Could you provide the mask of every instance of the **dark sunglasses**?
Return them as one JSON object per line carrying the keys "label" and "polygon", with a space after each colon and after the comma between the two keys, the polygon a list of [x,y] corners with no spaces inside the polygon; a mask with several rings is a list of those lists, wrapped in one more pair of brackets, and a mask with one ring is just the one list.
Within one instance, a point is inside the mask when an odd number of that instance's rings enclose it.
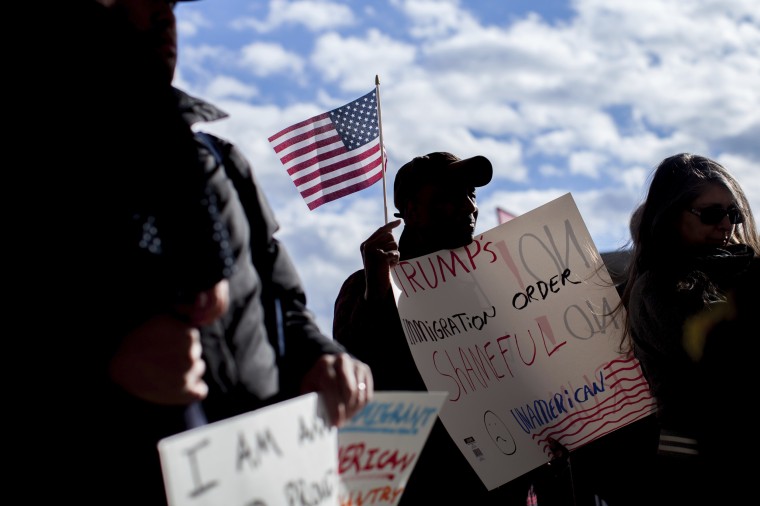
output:
{"label": "dark sunglasses", "polygon": [[725,216],[728,216],[730,224],[738,224],[743,223],[744,217],[742,213],[739,209],[735,208],[728,209],[728,210],[717,207],[710,207],[701,210],[693,209],[689,209],[689,212],[699,216],[701,222],[706,225],[715,225],[721,222]]}

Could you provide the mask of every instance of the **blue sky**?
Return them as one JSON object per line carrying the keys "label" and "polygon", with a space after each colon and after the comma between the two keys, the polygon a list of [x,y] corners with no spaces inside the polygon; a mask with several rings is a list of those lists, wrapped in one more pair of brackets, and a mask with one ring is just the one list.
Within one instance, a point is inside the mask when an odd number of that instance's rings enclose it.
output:
{"label": "blue sky", "polygon": [[389,158],[387,180],[388,215],[392,218],[392,183],[396,170],[412,157],[434,151],[449,151],[462,157],[484,154],[494,163],[494,181],[478,191],[479,233],[496,226],[496,206],[520,215],[571,191],[599,251],[609,251],[626,245],[630,213],[643,198],[649,174],[663,158],[684,151],[714,157],[734,173],[746,191],[755,212],[760,208],[760,11],[755,0],[576,0],[478,0],[282,1],[206,0],[177,4],[180,55],[175,85],[220,107],[231,117],[202,127],[235,142],[249,158],[282,226],[278,236],[290,250],[306,287],[309,303],[325,333],[331,334],[333,303],[343,280],[362,265],[358,246],[384,221],[383,183],[309,211],[266,139],[290,124],[342,105],[372,90],[379,75],[383,136]]}

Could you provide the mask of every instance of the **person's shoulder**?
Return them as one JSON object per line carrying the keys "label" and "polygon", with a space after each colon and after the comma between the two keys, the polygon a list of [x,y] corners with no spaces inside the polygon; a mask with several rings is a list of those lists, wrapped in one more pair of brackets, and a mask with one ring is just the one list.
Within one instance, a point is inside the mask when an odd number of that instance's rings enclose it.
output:
{"label": "person's shoulder", "polygon": [[755,256],[751,261],[748,268],[749,275],[755,279],[760,275],[760,256]]}
{"label": "person's shoulder", "polygon": [[[217,160],[222,163],[227,173],[231,177],[248,179],[256,181],[250,164],[241,150],[231,141],[225,138],[203,130],[195,130],[194,135],[208,150],[209,148]],[[254,183],[258,187],[258,181]]]}
{"label": "person's shoulder", "polygon": [[215,134],[200,129],[194,131],[195,138],[207,145],[207,146],[211,145],[215,150],[219,151],[220,156],[227,157],[229,156],[229,151],[235,146],[232,142]]}
{"label": "person's shoulder", "polygon": [[364,271],[364,269],[360,269],[355,271],[346,278],[343,283],[341,287],[340,292],[342,293],[349,290],[354,290],[360,287],[363,292],[366,281]]}
{"label": "person's shoulder", "polygon": [[177,97],[184,120],[192,125],[198,123],[208,123],[228,118],[229,114],[213,104],[199,97],[194,96],[172,85],[173,94]]}
{"label": "person's shoulder", "polygon": [[354,272],[345,279],[340,288],[337,296],[335,300],[335,310],[338,312],[345,312],[349,307],[354,308],[361,306],[364,300],[364,295],[366,287],[366,280],[364,274],[364,270],[361,269]]}
{"label": "person's shoulder", "polygon": [[733,297],[737,305],[747,311],[744,316],[748,316],[751,307],[756,307],[760,302],[760,296],[757,289],[760,284],[760,256],[754,256],[747,267],[741,274],[736,284],[733,289]]}

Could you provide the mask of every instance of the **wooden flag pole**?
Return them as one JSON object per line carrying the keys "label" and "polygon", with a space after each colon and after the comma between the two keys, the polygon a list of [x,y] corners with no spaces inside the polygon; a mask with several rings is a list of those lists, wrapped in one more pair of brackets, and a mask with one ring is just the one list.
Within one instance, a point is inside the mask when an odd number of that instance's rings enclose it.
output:
{"label": "wooden flag pole", "polygon": [[388,224],[388,206],[387,201],[386,178],[386,171],[387,167],[385,153],[383,138],[382,121],[380,102],[379,77],[377,74],[375,80],[376,91],[379,132],[380,147],[381,151],[382,175],[383,189],[384,211],[384,223]]}

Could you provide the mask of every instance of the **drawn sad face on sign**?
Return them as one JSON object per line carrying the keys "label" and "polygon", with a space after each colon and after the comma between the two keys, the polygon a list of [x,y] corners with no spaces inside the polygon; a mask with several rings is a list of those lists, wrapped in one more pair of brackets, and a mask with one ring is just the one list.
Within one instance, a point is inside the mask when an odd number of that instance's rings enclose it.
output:
{"label": "drawn sad face on sign", "polygon": [[492,440],[501,452],[507,455],[513,455],[516,451],[516,443],[511,433],[504,422],[493,412],[489,410],[484,413],[484,421],[485,427]]}

